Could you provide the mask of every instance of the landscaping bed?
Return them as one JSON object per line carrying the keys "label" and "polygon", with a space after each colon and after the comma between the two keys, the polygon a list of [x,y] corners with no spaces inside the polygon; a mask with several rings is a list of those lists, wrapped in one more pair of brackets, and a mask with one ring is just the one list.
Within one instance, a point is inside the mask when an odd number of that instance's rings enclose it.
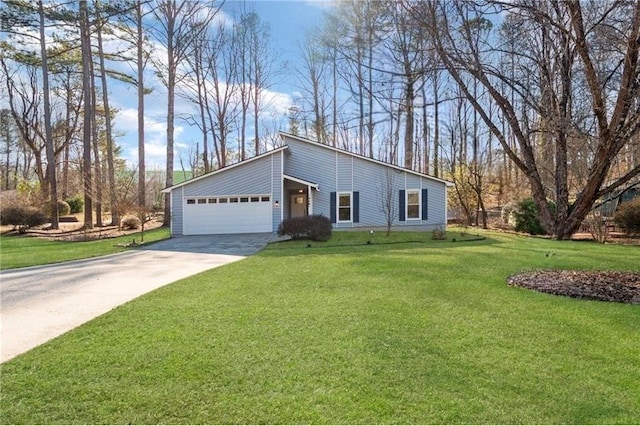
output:
{"label": "landscaping bed", "polygon": [[510,276],[507,280],[508,285],[526,288],[545,293],[576,298],[635,304],[640,304],[640,272],[602,271],[582,271],[566,270],[552,271],[541,271],[522,273]]}

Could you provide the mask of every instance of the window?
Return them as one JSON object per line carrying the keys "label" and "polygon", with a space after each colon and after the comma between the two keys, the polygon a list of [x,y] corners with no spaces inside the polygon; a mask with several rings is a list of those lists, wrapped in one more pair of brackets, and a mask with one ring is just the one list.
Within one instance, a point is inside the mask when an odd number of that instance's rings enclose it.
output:
{"label": "window", "polygon": [[249,198],[247,197],[241,197],[240,200],[241,203],[245,203],[249,202]]}
{"label": "window", "polygon": [[254,202],[258,202],[260,201],[260,197],[251,197],[251,201],[252,203]]}
{"label": "window", "polygon": [[221,204],[227,203],[228,201],[228,199],[226,198],[219,198],[219,201],[217,201]]}
{"label": "window", "polygon": [[196,200],[194,199],[187,199],[187,204],[195,204],[196,202]]}
{"label": "window", "polygon": [[197,204],[206,204],[207,202],[207,200],[203,198],[204,199],[199,199],[197,200]]}
{"label": "window", "polygon": [[351,193],[338,193],[338,222],[348,222],[352,221],[352,200]]}
{"label": "window", "polygon": [[407,193],[407,202],[406,206],[407,210],[407,219],[420,219],[420,194],[419,190],[407,190],[406,195]]}
{"label": "window", "polygon": [[268,196],[262,196],[261,199],[262,202],[268,202],[270,201],[270,197]]}
{"label": "window", "polygon": [[217,199],[215,198],[210,198],[209,200],[208,198],[208,203],[211,204],[215,204],[217,203]]}
{"label": "window", "polygon": [[229,200],[230,203],[238,203],[238,197],[231,197]]}

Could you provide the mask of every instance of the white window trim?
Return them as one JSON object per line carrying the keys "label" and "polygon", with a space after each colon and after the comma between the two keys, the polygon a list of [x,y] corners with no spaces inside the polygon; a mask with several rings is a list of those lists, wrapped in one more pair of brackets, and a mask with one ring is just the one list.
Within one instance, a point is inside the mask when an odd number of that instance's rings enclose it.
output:
{"label": "white window trim", "polygon": [[[422,216],[422,203],[421,196],[422,198],[422,193],[421,189],[405,189],[405,219],[413,221],[417,220],[421,220]],[[409,217],[409,193],[413,193],[415,192],[418,196],[418,213],[417,217]]]}
{"label": "white window trim", "polygon": [[[337,197],[336,202],[336,223],[353,223],[353,192],[337,192],[336,197]],[[340,197],[345,195],[349,196],[350,203],[349,204],[349,209],[350,215],[349,220],[340,220]]]}

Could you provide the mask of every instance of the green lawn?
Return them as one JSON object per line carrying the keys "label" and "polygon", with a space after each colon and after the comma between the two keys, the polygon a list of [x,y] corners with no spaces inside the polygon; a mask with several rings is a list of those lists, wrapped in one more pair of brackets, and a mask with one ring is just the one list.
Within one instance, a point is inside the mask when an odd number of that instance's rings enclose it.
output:
{"label": "green lawn", "polygon": [[343,232],[327,243],[288,242],[273,244],[256,256],[191,277],[146,295],[1,366],[0,423],[253,423],[330,423],[335,424],[390,423],[559,423],[638,424],[640,413],[640,306],[563,298],[505,286],[506,276],[526,269],[559,268],[638,270],[639,248],[558,241],[491,233],[482,241],[432,241],[419,234],[393,234],[393,244],[382,244],[385,236]]}
{"label": "green lawn", "polygon": [[[120,245],[131,243],[134,238],[140,243],[140,232],[121,237],[83,242],[54,241],[45,239],[18,235],[0,236],[0,269],[7,269],[48,264],[81,259],[121,252],[129,249]],[[168,238],[170,233],[169,228],[165,227],[144,231],[144,239],[146,243]]]}

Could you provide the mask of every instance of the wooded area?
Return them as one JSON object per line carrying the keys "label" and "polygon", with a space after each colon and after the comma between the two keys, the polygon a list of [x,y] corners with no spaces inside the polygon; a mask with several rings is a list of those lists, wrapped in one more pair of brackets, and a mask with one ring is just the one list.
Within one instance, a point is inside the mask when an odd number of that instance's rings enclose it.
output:
{"label": "wooded area", "polygon": [[[309,29],[295,68],[281,66],[267,26],[246,4],[237,3],[232,17],[222,3],[180,0],[66,1],[51,3],[6,0],[0,11],[3,35],[0,58],[0,103],[1,189],[22,189],[55,206],[58,200],[83,194],[86,226],[101,225],[101,211],[108,208],[115,223],[126,212],[165,208],[165,222],[169,221],[168,203],[158,198],[157,187],[173,185],[176,121],[200,129],[201,140],[177,156],[181,167],[196,176],[261,153],[278,145],[278,129],[454,182],[449,199],[460,211],[466,223],[487,226],[487,209],[532,196],[545,231],[559,239],[569,238],[579,227],[595,203],[640,182],[640,1],[607,0],[421,1],[339,0],[329,9],[321,26]],[[155,78],[166,88],[166,171],[161,181],[145,165],[145,99]],[[138,163],[126,164],[113,127],[115,87],[135,87],[138,105]],[[287,110],[274,113],[272,92],[277,80],[297,80],[298,91]],[[175,104],[184,100],[193,106],[190,114],[175,114]]]}

